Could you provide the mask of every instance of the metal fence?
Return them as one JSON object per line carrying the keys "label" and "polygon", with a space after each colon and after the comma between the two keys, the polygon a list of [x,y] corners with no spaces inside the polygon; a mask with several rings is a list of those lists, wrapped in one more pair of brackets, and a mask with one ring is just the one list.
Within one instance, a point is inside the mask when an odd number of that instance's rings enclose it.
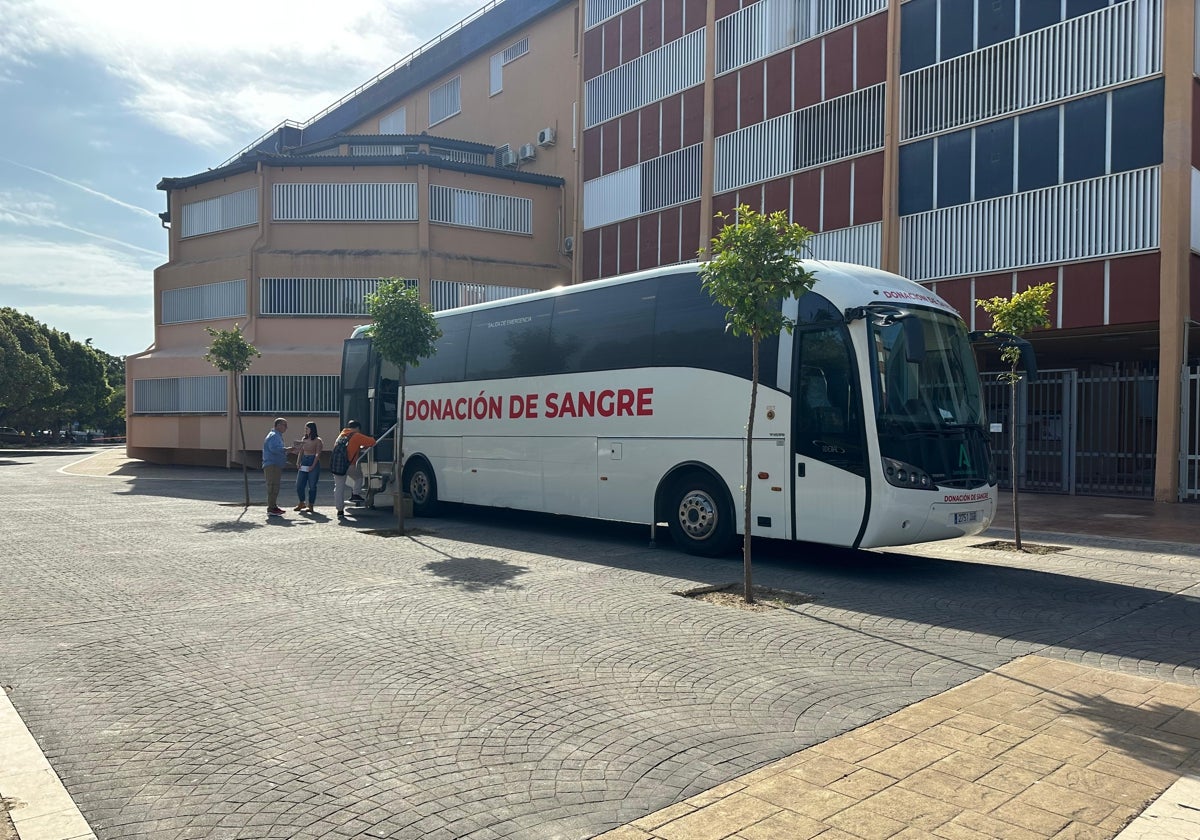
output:
{"label": "metal fence", "polygon": [[1157,371],[1134,367],[1116,367],[1110,370],[1041,370],[1032,384],[1022,380],[1016,388],[1017,420],[1015,430],[1010,422],[1011,386],[999,379],[999,373],[984,373],[985,397],[990,422],[1003,424],[1003,431],[991,434],[991,449],[1002,487],[1012,488],[1010,448],[1014,432],[1017,438],[1017,485],[1020,489],[1075,494],[1153,498],[1157,426]]}

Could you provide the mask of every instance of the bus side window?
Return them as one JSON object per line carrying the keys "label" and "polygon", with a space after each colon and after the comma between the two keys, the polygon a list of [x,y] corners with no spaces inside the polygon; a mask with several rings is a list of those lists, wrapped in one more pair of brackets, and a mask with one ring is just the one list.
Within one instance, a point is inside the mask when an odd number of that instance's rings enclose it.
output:
{"label": "bus side window", "polygon": [[841,325],[820,328],[797,329],[794,334],[796,358],[796,376],[793,389],[795,447],[797,454],[812,457],[860,474],[865,471],[863,438],[863,419],[853,373],[855,369],[845,328]]}

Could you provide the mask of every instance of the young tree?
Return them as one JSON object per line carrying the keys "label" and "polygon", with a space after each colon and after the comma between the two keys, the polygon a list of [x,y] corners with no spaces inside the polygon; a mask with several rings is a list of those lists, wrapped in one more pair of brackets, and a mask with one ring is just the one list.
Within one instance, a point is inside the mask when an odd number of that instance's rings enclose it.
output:
{"label": "young tree", "polygon": [[[1035,329],[1049,326],[1047,304],[1055,289],[1053,282],[1030,287],[1008,298],[994,297],[988,300],[978,300],[976,304],[992,317],[992,330],[984,333],[1019,337]],[[1016,550],[1023,551],[1019,514],[1017,458],[1017,386],[1022,377],[1018,370],[1022,354],[1021,348],[1014,342],[1007,342],[1001,345],[1000,353],[1002,361],[1009,364],[1011,370],[998,376],[1010,385],[1010,454],[1012,505]]]}
{"label": "young tree", "polygon": [[241,442],[241,457],[244,486],[244,506],[248,508],[250,504],[248,476],[245,453],[246,449],[243,421],[240,408],[240,391],[238,377],[251,367],[253,358],[261,357],[255,346],[246,340],[241,330],[241,325],[235,324],[232,329],[222,330],[206,327],[206,331],[213,340],[204,358],[217,369],[233,375],[235,406]]}
{"label": "young tree", "polygon": [[718,304],[726,308],[727,329],[737,336],[751,337],[752,373],[749,415],[746,433],[745,462],[743,559],[744,565],[744,598],[747,603],[753,603],[751,552],[752,447],[759,375],[759,350],[762,339],[776,336],[783,330],[791,331],[794,325],[782,314],[781,301],[788,296],[799,297],[811,289],[816,277],[802,266],[801,257],[811,231],[798,224],[789,223],[785,210],[763,215],[745,205],[738,205],[733,223],[725,213],[716,215],[725,225],[711,243],[712,258],[701,266],[702,285]]}
{"label": "young tree", "polygon": [[397,428],[392,480],[398,534],[404,534],[404,489],[402,485],[404,450],[404,410],[406,395],[406,372],[409,365],[418,366],[421,359],[431,356],[436,350],[436,341],[442,335],[431,310],[420,302],[419,290],[399,278],[383,279],[376,292],[366,295],[367,308],[373,322],[370,332],[374,347],[384,359],[399,366],[400,388],[397,406]]}

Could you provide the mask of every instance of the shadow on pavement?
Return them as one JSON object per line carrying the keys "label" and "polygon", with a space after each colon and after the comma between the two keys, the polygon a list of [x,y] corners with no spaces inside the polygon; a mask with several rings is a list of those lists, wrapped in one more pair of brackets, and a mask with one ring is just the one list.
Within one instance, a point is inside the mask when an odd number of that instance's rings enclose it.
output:
{"label": "shadow on pavement", "polygon": [[[1044,568],[1033,569],[899,553],[844,549],[812,544],[756,540],[754,547],[755,584],[811,594],[816,602],[794,610],[858,632],[887,619],[886,634],[894,635],[895,621],[1028,643],[1030,652],[1060,646],[1088,653],[1139,658],[1175,666],[1200,667],[1200,598],[1174,594],[1181,580],[1157,567],[1144,566],[1143,575],[1157,577],[1164,589],[1081,577],[1079,559],[1069,555],[1027,556]],[[741,555],[712,559],[689,556],[677,551],[661,528],[659,549],[647,548],[648,528],[513,511],[449,506],[441,520],[421,520],[423,528],[432,523],[443,537],[502,550],[527,550],[530,532],[563,540],[552,547],[555,556],[619,569],[677,576],[717,586],[742,580]],[[834,620],[827,608],[846,611]],[[923,639],[929,636],[927,628],[915,631]]]}

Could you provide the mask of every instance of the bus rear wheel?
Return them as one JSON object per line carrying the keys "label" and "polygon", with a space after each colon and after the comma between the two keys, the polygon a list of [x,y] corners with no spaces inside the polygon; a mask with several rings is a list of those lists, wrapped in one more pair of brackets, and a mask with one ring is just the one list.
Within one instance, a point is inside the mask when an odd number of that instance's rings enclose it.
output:
{"label": "bus rear wheel", "polygon": [[733,510],[724,489],[710,476],[697,473],[676,481],[670,494],[668,524],[673,541],[687,553],[700,556],[712,557],[724,555],[731,550],[735,535]]}
{"label": "bus rear wheel", "polygon": [[406,466],[403,487],[412,500],[414,516],[433,516],[438,510],[436,481],[432,469],[427,462],[418,458]]}

